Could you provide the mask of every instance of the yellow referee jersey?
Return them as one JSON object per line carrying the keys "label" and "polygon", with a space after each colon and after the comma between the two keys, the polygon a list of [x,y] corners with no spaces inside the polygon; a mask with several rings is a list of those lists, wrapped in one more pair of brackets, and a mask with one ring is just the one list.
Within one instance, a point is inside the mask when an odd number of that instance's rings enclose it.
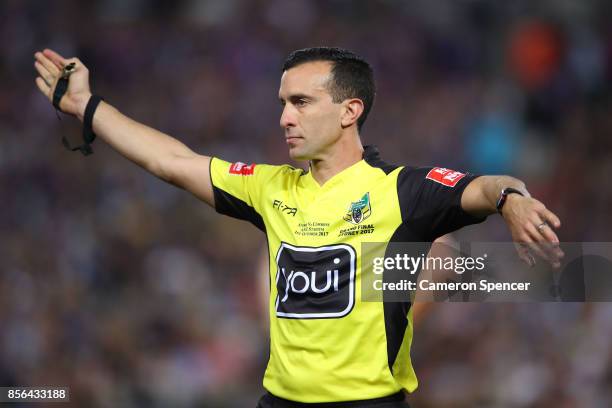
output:
{"label": "yellow referee jersey", "polygon": [[411,393],[417,386],[417,379],[411,363],[412,315],[409,303],[360,302],[361,242],[428,242],[457,228],[484,220],[469,215],[461,209],[460,198],[465,186],[476,176],[441,168],[415,168],[390,165],[382,161],[375,147],[366,146],[362,160],[337,174],[320,186],[310,173],[287,165],[279,166],[256,164],[231,163],[215,158],[211,160],[211,173],[216,209],[220,213],[250,221],[267,234],[270,271],[270,358],[264,378],[264,387],[275,396],[301,402],[335,402],[383,397],[404,389]]}

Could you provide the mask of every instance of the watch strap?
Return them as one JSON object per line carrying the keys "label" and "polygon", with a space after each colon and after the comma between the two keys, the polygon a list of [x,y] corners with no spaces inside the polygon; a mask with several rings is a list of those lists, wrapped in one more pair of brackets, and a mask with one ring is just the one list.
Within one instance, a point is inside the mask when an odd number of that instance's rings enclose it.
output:
{"label": "watch strap", "polygon": [[502,209],[506,201],[509,194],[518,194],[522,196],[524,196],[523,192],[515,188],[509,187],[505,187],[507,188],[503,188],[501,192],[498,200],[496,206],[497,211],[501,214]]}

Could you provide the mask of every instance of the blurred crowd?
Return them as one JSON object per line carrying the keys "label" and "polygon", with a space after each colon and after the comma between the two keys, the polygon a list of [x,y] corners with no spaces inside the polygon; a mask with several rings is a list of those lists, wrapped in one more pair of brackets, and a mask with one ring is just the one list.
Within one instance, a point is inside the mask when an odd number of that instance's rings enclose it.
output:
{"label": "blurred crowd", "polygon": [[[89,67],[93,91],[133,118],[176,137],[197,151],[232,161],[284,163],[289,160],[278,124],[280,113],[277,97],[281,63],[291,50],[318,45],[344,46],[364,56],[374,66],[378,88],[376,104],[361,134],[365,144],[377,144],[387,161],[415,165],[436,165],[487,174],[513,174],[526,182],[531,192],[562,218],[562,241],[610,241],[612,222],[612,66],[612,4],[605,1],[500,1],[198,0],[159,1],[127,0],[47,2],[7,0],[0,3],[0,309],[0,385],[69,385],[73,407],[254,407],[268,356],[266,313],[265,237],[252,226],[221,216],[185,192],[162,183],[97,141],[91,157],[65,151],[60,142],[62,134],[77,142],[81,129],[75,120],[56,113],[34,85],[33,52],[49,46],[67,57],[76,55]],[[416,327],[412,356],[421,386],[409,401],[417,407],[612,407],[612,306],[607,304],[434,304]],[[488,222],[456,233],[457,240],[500,241],[511,239],[500,218],[493,215]]]}

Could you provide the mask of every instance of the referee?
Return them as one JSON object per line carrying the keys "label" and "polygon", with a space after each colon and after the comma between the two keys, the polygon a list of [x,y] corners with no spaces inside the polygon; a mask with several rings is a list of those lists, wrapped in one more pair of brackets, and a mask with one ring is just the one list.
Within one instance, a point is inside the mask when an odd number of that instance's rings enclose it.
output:
{"label": "referee", "polygon": [[[406,407],[404,395],[415,390],[418,382],[409,357],[413,326],[411,303],[361,302],[361,242],[430,242],[442,235],[500,212],[525,263],[534,264],[533,252],[558,267],[562,253],[555,245],[559,241],[553,229],[561,226],[559,218],[528,193],[523,182],[508,176],[479,176],[439,167],[419,168],[387,164],[374,146],[362,146],[360,131],[373,105],[375,92],[373,72],[368,62],[348,50],[318,47],[294,51],[284,62],[278,97],[283,107],[280,123],[291,159],[309,161],[309,170],[252,163],[231,163],[196,153],[176,139],[130,119],[90,92],[87,68],[76,58],[66,59],[50,49],[35,53],[36,84],[41,92],[61,110],[84,121],[85,129],[97,135],[121,154],[163,180],[184,189],[215,208],[217,212],[251,222],[267,235],[271,294],[269,300],[271,352],[263,383],[267,393],[259,401],[258,407],[340,406],[345,407]],[[56,93],[64,68],[74,64],[64,95]]]}

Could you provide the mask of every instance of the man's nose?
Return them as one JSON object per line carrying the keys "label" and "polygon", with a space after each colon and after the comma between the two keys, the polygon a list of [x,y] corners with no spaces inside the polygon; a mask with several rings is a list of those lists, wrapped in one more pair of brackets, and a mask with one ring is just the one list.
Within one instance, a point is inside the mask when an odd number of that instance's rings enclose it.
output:
{"label": "man's nose", "polygon": [[295,118],[295,114],[294,109],[289,105],[291,104],[286,104],[283,109],[280,119],[280,124],[281,128],[285,129],[296,125]]}

